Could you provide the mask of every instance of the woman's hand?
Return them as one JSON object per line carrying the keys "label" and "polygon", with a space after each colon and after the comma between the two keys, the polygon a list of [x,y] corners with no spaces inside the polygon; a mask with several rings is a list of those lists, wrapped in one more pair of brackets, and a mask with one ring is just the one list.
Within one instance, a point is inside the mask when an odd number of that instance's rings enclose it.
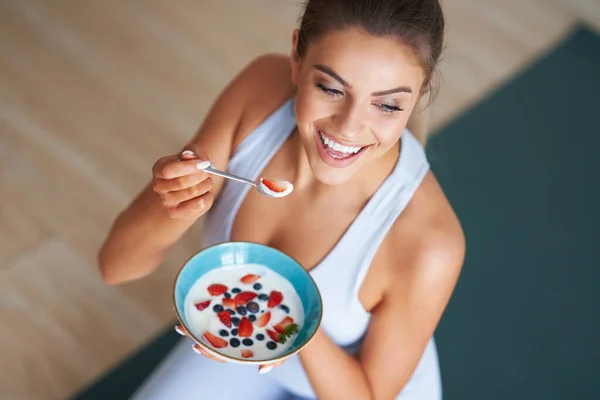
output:
{"label": "woman's hand", "polygon": [[171,218],[179,220],[195,220],[201,217],[211,208],[214,199],[211,192],[213,185],[212,178],[203,170],[211,165],[209,159],[199,146],[191,144],[184,149],[181,154],[162,157],[153,166],[153,173],[152,188],[160,197],[163,206]]}
{"label": "woman's hand", "polygon": [[[199,345],[195,342],[192,346],[194,351],[212,360],[222,363],[226,362],[226,360],[213,355],[205,350]],[[285,360],[281,361],[277,361],[272,363],[260,364],[258,370],[259,374],[263,374],[267,373],[273,369],[273,368],[278,367],[283,364]],[[188,333],[182,325],[176,325],[175,328],[176,332],[183,336],[187,337],[193,341],[195,340]]]}

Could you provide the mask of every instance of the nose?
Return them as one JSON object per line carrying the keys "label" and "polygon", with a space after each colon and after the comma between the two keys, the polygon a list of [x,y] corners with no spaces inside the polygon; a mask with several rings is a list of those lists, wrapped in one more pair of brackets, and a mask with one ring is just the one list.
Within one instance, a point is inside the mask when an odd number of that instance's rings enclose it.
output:
{"label": "nose", "polygon": [[362,124],[362,114],[360,108],[354,102],[347,100],[344,103],[337,113],[333,117],[333,124],[336,129],[338,134],[341,136],[349,138],[353,138],[359,135]]}

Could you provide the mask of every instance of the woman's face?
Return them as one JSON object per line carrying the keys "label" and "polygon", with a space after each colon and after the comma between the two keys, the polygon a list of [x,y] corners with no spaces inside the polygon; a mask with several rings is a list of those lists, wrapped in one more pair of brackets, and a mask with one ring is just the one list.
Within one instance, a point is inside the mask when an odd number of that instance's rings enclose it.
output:
{"label": "woman's face", "polygon": [[297,87],[296,106],[296,116],[299,134],[306,150],[311,168],[317,179],[325,184],[338,184],[347,181],[361,168],[379,158],[395,147],[405,127],[410,114],[418,100],[424,74],[411,50],[393,39],[375,37],[356,29],[331,32],[310,45],[302,59],[296,57],[297,30],[295,34],[292,61],[292,80]]}

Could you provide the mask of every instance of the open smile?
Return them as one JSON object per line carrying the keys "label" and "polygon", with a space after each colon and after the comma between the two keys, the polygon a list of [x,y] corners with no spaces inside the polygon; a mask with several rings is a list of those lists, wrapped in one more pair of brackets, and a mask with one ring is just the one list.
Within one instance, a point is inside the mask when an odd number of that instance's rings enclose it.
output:
{"label": "open smile", "polygon": [[317,142],[318,153],[322,160],[327,164],[334,167],[341,168],[348,166],[354,162],[372,146],[372,144],[364,145],[349,145],[340,143],[330,136],[315,128],[315,139]]}

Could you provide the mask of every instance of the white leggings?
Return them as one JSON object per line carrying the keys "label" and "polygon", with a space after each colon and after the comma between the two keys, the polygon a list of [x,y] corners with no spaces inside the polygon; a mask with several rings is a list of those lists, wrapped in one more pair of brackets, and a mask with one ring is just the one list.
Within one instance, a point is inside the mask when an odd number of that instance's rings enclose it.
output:
{"label": "white leggings", "polygon": [[[133,400],[193,400],[200,399],[247,400],[312,399],[308,397],[300,397],[290,392],[269,376],[275,371],[262,375],[258,374],[257,367],[230,363],[219,363],[197,354],[192,349],[190,340],[182,338],[173,350],[150,376],[134,395]],[[427,346],[420,362],[409,381],[396,400],[442,400],[441,383],[436,349],[433,338]]]}

